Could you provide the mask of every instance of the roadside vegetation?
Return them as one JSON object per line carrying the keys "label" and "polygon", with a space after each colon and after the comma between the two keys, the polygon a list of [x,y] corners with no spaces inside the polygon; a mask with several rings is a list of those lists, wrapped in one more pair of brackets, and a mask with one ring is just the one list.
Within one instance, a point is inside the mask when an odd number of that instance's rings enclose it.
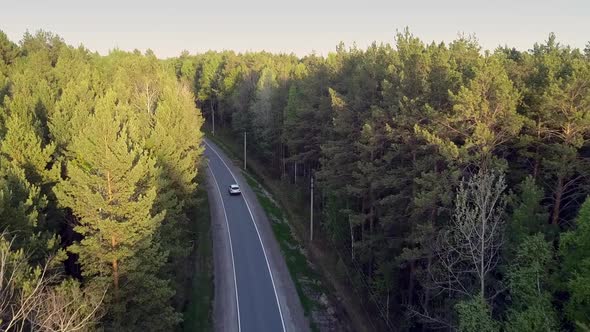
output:
{"label": "roadside vegetation", "polygon": [[[334,330],[345,331],[351,329],[350,322],[343,309],[338,302],[342,294],[336,295],[336,291],[332,286],[318,270],[318,264],[326,263],[320,261],[312,262],[309,256],[308,243],[300,237],[302,233],[295,228],[300,220],[305,219],[303,213],[306,209],[300,206],[295,210],[293,205],[286,205],[285,199],[289,199],[293,195],[281,195],[270,189],[270,185],[261,173],[262,166],[258,165],[256,160],[251,160],[252,164],[247,172],[242,169],[242,173],[255,193],[261,205],[269,218],[275,237],[279,243],[280,247],[297,290],[305,314],[310,320],[310,326],[313,331],[329,331]],[[214,136],[209,131],[207,134],[209,139],[216,143],[238,165],[243,165],[239,159],[239,153],[243,151],[238,144],[234,141],[223,130]]]}
{"label": "roadside vegetation", "polygon": [[[99,331],[163,331],[211,328],[210,230],[198,195],[204,121],[239,159],[243,134],[247,134],[251,169],[247,175],[270,218],[305,308],[317,330],[326,326],[317,312],[336,319],[337,329],[424,331],[428,330],[491,331],[587,331],[590,324],[590,44],[582,50],[561,44],[554,35],[524,51],[505,46],[483,51],[476,39],[464,35],[449,43],[425,43],[407,30],[398,33],[391,44],[373,44],[364,49],[339,45],[326,57],[313,54],[299,58],[292,54],[213,52],[161,60],[151,52],[113,50],[106,56],[66,44],[60,37],[47,32],[27,33],[17,44],[0,32],[0,330]],[[314,241],[309,241],[309,183],[315,182],[314,208],[315,216]],[[193,280],[188,278],[192,256],[199,264]],[[193,286],[190,298],[186,291],[189,281]]]}
{"label": "roadside vegetation", "polygon": [[[196,55],[184,54],[174,60],[181,76],[193,81],[194,91],[210,130],[233,141],[240,157],[243,137],[246,132],[251,165],[274,194],[289,193],[289,199],[275,198],[304,216],[288,220],[301,239],[308,239],[309,185],[312,177],[315,181],[316,242],[306,245],[311,256],[325,253],[337,265],[321,264],[316,267],[322,276],[327,276],[339,295],[352,293],[359,307],[342,299],[355,323],[357,312],[367,321],[353,326],[358,329],[387,330],[536,331],[543,329],[583,331],[590,323],[590,297],[586,287],[589,271],[587,212],[590,179],[590,47],[581,50],[561,44],[553,33],[545,41],[532,44],[530,50],[519,50],[506,46],[484,51],[475,39],[465,35],[449,43],[426,43],[406,30],[397,34],[392,44],[374,44],[364,49],[341,44],[325,57],[312,54],[301,58],[288,54],[211,52]],[[338,287],[338,282],[346,282],[345,290]],[[344,278],[329,278],[339,274]]]}
{"label": "roadside vegetation", "polygon": [[[114,50],[105,57],[84,48],[67,45],[61,38],[48,32],[26,33],[17,45],[0,32],[0,331],[21,331],[172,331],[180,326],[185,301],[187,276],[191,243],[199,258],[207,260],[207,234],[194,234],[207,231],[206,222],[199,222],[202,206],[195,201],[195,192],[199,187],[197,178],[202,152],[201,112],[196,108],[189,82],[182,81],[170,64],[157,59],[151,51],[145,53]],[[210,320],[204,304],[194,304],[199,324],[207,325]],[[196,281],[204,301],[210,285],[209,276],[198,274],[200,280]]]}
{"label": "roadside vegetation", "polygon": [[[197,190],[195,206],[189,209],[188,216],[192,220],[191,227],[193,238],[191,255],[187,259],[187,278],[188,282],[185,289],[186,297],[183,315],[182,331],[191,332],[205,332],[213,330],[213,299],[214,295],[213,254],[210,213],[207,192],[204,186],[199,186]],[[200,170],[199,183],[204,183],[204,171]]]}
{"label": "roadside vegetation", "polygon": [[317,330],[312,314],[313,311],[325,309],[314,296],[319,298],[324,290],[319,280],[316,272],[312,270],[307,259],[302,252],[302,248],[299,243],[294,237],[288,222],[283,215],[282,211],[277,204],[271,197],[253,177],[244,172],[244,175],[257,196],[258,200],[269,217],[274,234],[280,246],[290,272],[295,283],[296,288],[306,316],[310,318],[312,330]]}

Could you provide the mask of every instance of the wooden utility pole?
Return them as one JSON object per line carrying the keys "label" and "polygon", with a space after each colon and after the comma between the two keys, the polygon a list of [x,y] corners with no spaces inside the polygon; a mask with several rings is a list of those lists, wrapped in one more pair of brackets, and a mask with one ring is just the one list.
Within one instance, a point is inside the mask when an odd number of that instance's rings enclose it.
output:
{"label": "wooden utility pole", "polygon": [[352,223],[350,220],[350,212],[348,215],[348,220],[350,228],[351,242],[351,258],[353,261],[355,257],[354,246],[354,231]]}
{"label": "wooden utility pole", "polygon": [[314,229],[313,224],[313,220],[314,200],[314,184],[313,175],[311,175],[310,178],[311,197],[310,202],[310,241],[313,241],[313,233]]}
{"label": "wooden utility pole", "polygon": [[247,138],[246,132],[244,132],[244,169],[245,171],[247,167],[246,156],[247,158],[246,154],[246,150]]}
{"label": "wooden utility pole", "polygon": [[212,116],[212,134],[215,135],[215,114],[213,104],[211,100],[210,101],[211,110]]}

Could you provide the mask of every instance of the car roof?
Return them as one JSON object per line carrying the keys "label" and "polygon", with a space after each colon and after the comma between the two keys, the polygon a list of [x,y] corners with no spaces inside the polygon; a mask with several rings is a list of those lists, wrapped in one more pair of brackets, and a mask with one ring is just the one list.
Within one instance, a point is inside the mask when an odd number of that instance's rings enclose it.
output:
{"label": "car roof", "polygon": [[231,187],[237,188],[239,186],[236,184],[231,184]]}

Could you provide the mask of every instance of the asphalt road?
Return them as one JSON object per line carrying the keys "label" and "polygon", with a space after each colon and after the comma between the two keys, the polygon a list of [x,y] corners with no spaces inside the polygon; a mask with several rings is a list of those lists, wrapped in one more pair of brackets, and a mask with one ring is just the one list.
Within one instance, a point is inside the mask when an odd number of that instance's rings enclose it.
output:
{"label": "asphalt road", "polygon": [[[302,310],[296,292],[276,243],[266,217],[261,214],[261,209],[253,193],[239,172],[213,143],[207,141],[205,155],[208,159],[208,187],[213,220],[214,235],[219,241],[214,246],[215,273],[216,287],[214,316],[216,321],[216,330],[248,332],[281,331],[297,331],[308,330],[308,324],[301,314]],[[227,189],[234,183],[239,183],[243,195],[230,196]],[[265,225],[258,219],[264,219]]]}

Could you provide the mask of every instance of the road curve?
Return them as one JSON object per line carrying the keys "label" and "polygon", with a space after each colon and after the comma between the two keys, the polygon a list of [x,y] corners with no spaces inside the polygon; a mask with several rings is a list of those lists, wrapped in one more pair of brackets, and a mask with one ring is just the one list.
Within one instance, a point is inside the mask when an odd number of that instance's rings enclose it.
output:
{"label": "road curve", "polygon": [[[214,310],[215,330],[220,331],[256,332],[303,331],[309,330],[307,321],[303,316],[301,306],[291,279],[267,219],[258,203],[254,194],[237,169],[212,142],[205,140],[205,155],[208,160],[208,191],[212,213],[214,243],[215,279],[215,303]],[[228,187],[234,183],[240,184],[243,195],[229,196]]]}

